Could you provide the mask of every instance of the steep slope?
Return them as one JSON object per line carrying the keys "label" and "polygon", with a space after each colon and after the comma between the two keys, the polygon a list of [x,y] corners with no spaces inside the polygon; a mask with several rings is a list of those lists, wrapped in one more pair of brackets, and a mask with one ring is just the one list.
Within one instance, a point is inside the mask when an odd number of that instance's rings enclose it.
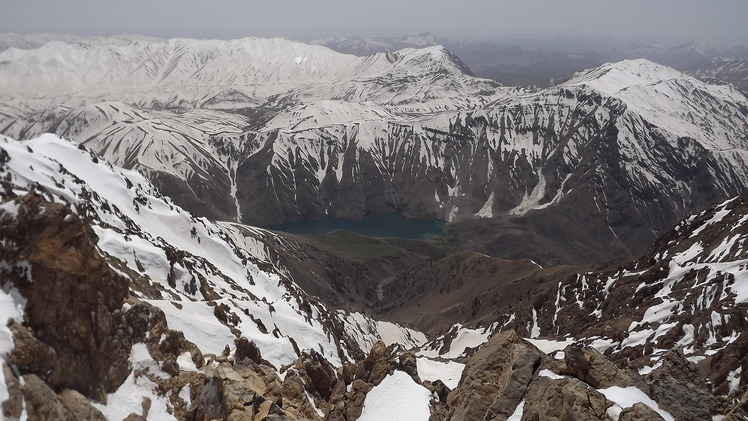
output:
{"label": "steep slope", "polygon": [[[594,347],[622,369],[633,370],[655,382],[662,366],[673,372],[673,363],[684,370],[679,376],[691,376],[688,381],[713,394],[727,397],[735,405],[744,404],[747,384],[745,352],[747,336],[744,329],[748,316],[748,258],[745,245],[748,214],[748,196],[743,195],[723,202],[685,220],[664,235],[640,258],[596,268],[523,268],[522,263],[492,262],[489,257],[452,259],[452,272],[447,271],[450,257],[423,266],[419,271],[428,271],[432,266],[445,270],[444,276],[435,278],[440,289],[428,290],[429,284],[418,283],[418,272],[407,274],[384,290],[384,303],[390,303],[406,291],[427,291],[413,295],[418,310],[410,316],[425,327],[445,315],[458,322],[421,350],[421,358],[457,360],[464,354],[468,356],[490,338],[508,330],[514,330],[545,352],[564,360],[563,349],[572,343]],[[483,278],[482,287],[475,283],[463,290],[458,273],[470,273],[467,278]],[[494,270],[501,266],[510,268],[503,273]],[[465,302],[462,309],[453,303]],[[567,348],[566,363],[570,362]]]}
{"label": "steep slope", "polygon": [[[0,132],[24,139],[49,131],[85,144],[117,165],[140,170],[177,203],[202,216],[261,225],[327,215],[350,218],[395,212],[415,217],[439,217],[452,221],[461,240],[477,251],[496,256],[532,259],[542,264],[597,262],[638,253],[676,221],[717,201],[747,189],[748,100],[733,88],[710,85],[642,59],[604,65],[581,73],[562,85],[533,93],[505,88],[468,76],[463,65],[440,46],[359,57],[343,55],[318,47],[281,40],[246,39],[233,41],[137,40],[125,45],[52,43],[33,50],[6,49],[5,84],[1,91]],[[81,71],[66,56],[111,69],[107,76]],[[555,243],[566,238],[575,246],[540,249],[533,244]],[[489,219],[502,233],[485,230],[478,218]],[[65,78],[70,84],[56,86],[55,78]],[[69,63],[57,71],[53,63]]]}
{"label": "steep slope", "polygon": [[[592,236],[592,244],[610,244],[615,256],[643,249],[658,234],[684,216],[722,198],[742,192],[746,187],[746,142],[748,131],[748,100],[732,88],[709,85],[665,67],[641,60],[611,64],[580,74],[568,83],[535,94],[502,99],[485,109],[447,113],[417,121],[363,121],[309,127],[306,122],[310,115],[319,116],[325,112],[279,114],[269,125],[288,128],[259,133],[256,139],[263,147],[238,167],[238,175],[253,182],[239,187],[243,202],[243,218],[264,223],[328,214],[355,218],[366,213],[402,212],[410,216],[441,217],[456,221],[474,217],[531,216],[535,220],[561,221],[558,232],[590,245],[578,232]],[[488,246],[483,250],[493,252],[502,246]]]}
{"label": "steep slope", "polygon": [[73,44],[57,40],[29,50],[10,48],[0,54],[5,65],[0,68],[0,133],[25,140],[49,131],[84,144],[117,165],[140,171],[182,206],[198,214],[217,219],[263,222],[240,216],[236,174],[239,163],[264,149],[255,132],[272,119],[267,128],[284,128],[290,117],[302,121],[305,127],[383,119],[404,118],[451,109],[475,107],[507,94],[511,89],[500,88],[496,83],[469,77],[458,59],[439,46],[421,50],[410,49],[364,57],[347,56],[319,47],[277,39],[247,39],[228,41],[158,40],[139,38],[87,39]]}
{"label": "steep slope", "polygon": [[694,65],[689,69],[689,73],[703,80],[724,83],[730,83],[745,94],[748,94],[748,58],[744,55],[739,57],[723,56],[714,57],[703,61]]}
{"label": "steep slope", "polygon": [[[140,411],[140,396],[153,398],[153,412],[166,415],[172,402],[156,392],[157,380],[137,381],[137,372],[155,364],[156,376],[162,380],[159,364],[166,360],[151,347],[174,353],[175,362],[164,365],[165,372],[194,365],[192,361],[246,351],[250,341],[263,362],[275,370],[292,363],[310,349],[335,366],[362,359],[379,338],[412,346],[425,339],[422,334],[387,323],[376,322],[363,315],[331,310],[305,293],[290,279],[278,274],[245,249],[239,248],[220,227],[181,209],[162,196],[139,173],[115,168],[89,150],[50,135],[24,142],[0,139],[3,200],[0,210],[2,224],[2,287],[3,317],[15,318],[15,326],[28,327],[35,338],[3,328],[0,353],[22,374],[37,375],[58,393],[69,387],[103,403],[99,408],[107,415]],[[34,359],[43,351],[56,355],[52,376]],[[5,371],[2,397],[5,402],[9,380],[19,372]],[[179,395],[185,409],[191,398]],[[117,388],[127,380],[137,386]]]}

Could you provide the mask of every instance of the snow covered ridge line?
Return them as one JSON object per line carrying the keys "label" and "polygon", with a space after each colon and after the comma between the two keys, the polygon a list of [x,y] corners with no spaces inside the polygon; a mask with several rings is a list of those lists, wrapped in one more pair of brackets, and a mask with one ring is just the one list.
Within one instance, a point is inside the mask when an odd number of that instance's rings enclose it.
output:
{"label": "snow covered ridge line", "polygon": [[[202,352],[220,354],[226,345],[232,346],[238,332],[256,342],[267,359],[279,366],[290,363],[298,356],[297,349],[316,349],[331,361],[339,363],[360,351],[355,344],[362,340],[373,344],[379,333],[357,327],[360,337],[345,339],[346,329],[334,331],[333,324],[345,325],[343,319],[308,297],[290,280],[260,269],[255,256],[240,248],[217,226],[202,218],[196,218],[159,194],[144,178],[135,172],[115,168],[84,149],[50,134],[27,142],[18,142],[2,137],[0,145],[9,158],[3,165],[3,177],[17,190],[28,190],[37,185],[50,194],[52,200],[71,204],[71,209],[89,220],[98,238],[98,249],[122,265],[120,272],[147,279],[148,289],[133,283],[131,294],[162,309],[171,327],[183,331],[188,340],[200,345]],[[226,313],[217,318],[216,305]]]}
{"label": "snow covered ridge line", "polygon": [[[423,107],[418,103],[433,103],[439,106],[478,103],[498,96],[503,92],[495,82],[466,75],[464,65],[442,47],[430,47],[422,49],[404,49],[393,53],[359,57],[337,53],[325,47],[280,39],[194,40],[190,39],[136,40],[124,45],[119,37],[109,45],[98,42],[87,45],[54,41],[35,49],[23,50],[12,48],[0,52],[0,61],[9,63],[0,70],[0,96],[15,95],[48,99],[51,104],[63,101],[69,104],[106,100],[117,100],[144,105],[148,108],[154,105],[184,108],[223,106],[238,102],[240,106],[308,102],[312,100],[337,99],[369,101],[396,106],[410,104],[403,108],[413,110]],[[481,101],[473,102],[467,94],[481,97]]]}

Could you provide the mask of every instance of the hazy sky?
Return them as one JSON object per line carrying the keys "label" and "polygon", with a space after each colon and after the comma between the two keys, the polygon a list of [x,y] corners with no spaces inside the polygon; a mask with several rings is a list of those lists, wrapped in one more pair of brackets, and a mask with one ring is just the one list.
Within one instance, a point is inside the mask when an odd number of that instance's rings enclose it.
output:
{"label": "hazy sky", "polygon": [[392,36],[429,31],[438,36],[499,39],[503,37],[537,35],[546,37],[583,35],[622,37],[668,43],[693,40],[700,40],[722,45],[748,44],[748,0],[431,0],[268,0],[262,1],[232,0],[0,0],[0,32],[14,32],[24,34],[45,32],[90,35],[139,34],[163,37],[230,38],[249,36],[277,36],[293,38],[310,38],[328,36]]}

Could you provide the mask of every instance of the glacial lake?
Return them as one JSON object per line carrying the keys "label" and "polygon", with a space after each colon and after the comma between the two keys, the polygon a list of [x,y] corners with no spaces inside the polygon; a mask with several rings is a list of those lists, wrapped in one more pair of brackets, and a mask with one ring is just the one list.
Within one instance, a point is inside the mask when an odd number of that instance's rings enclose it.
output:
{"label": "glacial lake", "polygon": [[267,229],[297,234],[323,235],[335,230],[343,230],[373,237],[389,237],[411,239],[424,239],[438,235],[446,234],[447,231],[444,220],[436,219],[415,219],[407,218],[399,214],[388,214],[390,215],[367,216],[359,220],[326,217],[319,219],[306,219],[263,227]]}

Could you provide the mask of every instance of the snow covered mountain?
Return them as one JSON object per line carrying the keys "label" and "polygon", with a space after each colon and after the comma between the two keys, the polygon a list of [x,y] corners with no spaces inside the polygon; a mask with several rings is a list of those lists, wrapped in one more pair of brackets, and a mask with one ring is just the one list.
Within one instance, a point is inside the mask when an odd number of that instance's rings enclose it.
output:
{"label": "snow covered mountain", "polygon": [[[426,344],[424,334],[360,315],[332,309],[300,290],[261,240],[263,230],[232,224],[215,224],[186,212],[158,193],[141,174],[113,166],[83,146],[48,135],[26,142],[0,138],[0,257],[0,314],[4,322],[0,331],[0,400],[4,417],[36,419],[234,419],[376,419],[399,416],[411,419],[466,420],[490,417],[544,419],[565,414],[573,419],[614,419],[706,419],[745,416],[745,335],[747,289],[745,241],[748,199],[744,196],[726,201],[682,222],[658,241],[642,258],[597,270],[545,269],[518,261],[531,276],[498,287],[471,291],[481,298],[472,302],[470,326],[459,323]],[[491,305],[504,292],[518,299],[507,306]]]}
{"label": "snow covered mountain", "polygon": [[116,100],[149,108],[188,108],[201,107],[218,108],[288,104],[326,99],[335,99],[357,102],[371,101],[400,107],[403,111],[414,112],[452,105],[464,107],[473,103],[469,93],[481,99],[503,93],[495,82],[464,77],[462,64],[442,47],[435,46],[420,50],[406,49],[391,53],[360,57],[337,53],[324,47],[277,39],[250,38],[226,41],[178,39],[158,40],[134,39],[124,46],[118,37],[113,44],[50,42],[34,49],[9,48],[0,53],[1,70],[0,97],[24,96],[34,98],[39,103],[74,105],[110,100]]}
{"label": "snow covered mountain", "polygon": [[[1,53],[0,132],[22,140],[50,131],[85,145],[117,165],[138,170],[182,206],[204,217],[262,225],[325,215],[348,217],[397,212],[411,216],[446,218],[471,233],[476,217],[501,221],[524,233],[518,242],[529,245],[566,237],[579,246],[567,262],[598,261],[642,251],[656,236],[687,215],[722,199],[744,192],[748,183],[745,158],[748,133],[748,99],[730,87],[709,85],[664,66],[644,60],[622,61],[582,72],[562,85],[530,93],[470,77],[462,63],[439,46],[357,57],[290,41],[249,39],[231,41],[139,40],[123,45],[121,38],[111,45],[51,43],[30,51],[11,48]],[[476,249],[494,255],[506,255],[518,238],[484,236]],[[517,254],[544,263],[560,262],[558,255],[541,256],[534,246]]]}
{"label": "snow covered mountain", "polygon": [[741,57],[720,56],[711,58],[702,62],[690,69],[689,73],[703,80],[711,81],[715,83],[730,83],[747,95],[748,91],[748,51]]}
{"label": "snow covered mountain", "polygon": [[[254,247],[203,218],[198,218],[161,196],[141,174],[114,167],[87,149],[49,134],[26,142],[0,138],[0,169],[4,197],[0,210],[2,259],[0,263],[2,316],[0,339],[4,378],[0,383],[0,401],[7,401],[16,390],[12,379],[19,374],[39,376],[53,390],[73,389],[101,403],[96,405],[109,419],[119,419],[131,412],[140,413],[141,399],[151,398],[151,414],[158,419],[170,418],[176,405],[183,412],[197,395],[181,382],[170,396],[156,395],[157,388],[172,374],[205,372],[232,353],[254,352],[254,359],[278,371],[310,351],[337,367],[347,362],[360,361],[378,340],[410,347],[425,341],[423,334],[358,314],[332,310],[306,294],[291,280],[274,270],[256,243]],[[36,358],[43,352],[51,353],[40,367]],[[4,416],[17,418],[20,413],[7,413],[3,404]],[[34,409],[29,409],[28,396],[26,414],[33,419]],[[8,317],[17,324],[5,327]],[[30,331],[16,329],[22,322]]]}
{"label": "snow covered mountain", "polygon": [[[654,400],[675,419],[709,419],[719,407],[731,407],[736,420],[745,414],[748,363],[744,357],[748,335],[743,328],[748,320],[748,256],[746,252],[748,196],[744,195],[727,200],[688,218],[663,235],[639,258],[595,267],[541,267],[526,261],[503,261],[474,253],[464,253],[431,261],[394,279],[383,288],[382,306],[391,316],[431,330],[437,325],[443,333],[416,352],[420,372],[435,368],[443,380],[453,370],[463,373],[459,383],[464,389],[470,363],[488,368],[488,349],[500,354],[517,345],[517,334],[560,363],[556,366],[543,359],[537,364],[553,366],[546,371],[542,367],[527,370],[559,380],[578,378],[615,401],[608,393],[614,384],[620,388],[635,387]],[[518,405],[531,410],[537,397],[530,393],[539,378],[519,377],[514,387],[527,387],[526,399],[510,394],[515,403],[502,402],[503,410],[511,411]],[[523,358],[503,356],[518,366],[532,365]],[[485,403],[475,405],[488,412],[490,404]],[[620,419],[608,408],[610,419]]]}

